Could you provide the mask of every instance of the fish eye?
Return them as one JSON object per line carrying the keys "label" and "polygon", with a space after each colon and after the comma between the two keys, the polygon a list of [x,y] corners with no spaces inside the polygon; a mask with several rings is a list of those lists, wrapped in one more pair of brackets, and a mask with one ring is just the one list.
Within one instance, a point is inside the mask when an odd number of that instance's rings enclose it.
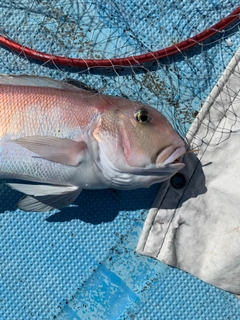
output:
{"label": "fish eye", "polygon": [[146,112],[148,111],[144,109],[140,109],[136,111],[135,115],[134,115],[136,120],[141,123],[145,123],[149,122],[150,118],[150,116],[148,112]]}

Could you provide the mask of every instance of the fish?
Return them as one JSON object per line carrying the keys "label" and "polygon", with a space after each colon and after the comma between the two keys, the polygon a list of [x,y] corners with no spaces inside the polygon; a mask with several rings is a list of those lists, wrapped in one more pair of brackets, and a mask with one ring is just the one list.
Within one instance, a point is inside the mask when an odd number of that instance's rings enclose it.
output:
{"label": "fish", "polygon": [[150,106],[138,101],[134,101],[121,97],[106,95],[88,87],[77,80],[55,80],[51,78],[26,75],[0,75],[0,179],[11,179],[6,184],[11,188],[21,192],[25,196],[15,205],[21,210],[33,212],[46,212],[68,206],[74,202],[83,189],[98,189],[111,188],[125,190],[140,188],[147,188],[154,184],[168,179],[184,167],[181,158],[186,151],[185,143],[162,113]]}

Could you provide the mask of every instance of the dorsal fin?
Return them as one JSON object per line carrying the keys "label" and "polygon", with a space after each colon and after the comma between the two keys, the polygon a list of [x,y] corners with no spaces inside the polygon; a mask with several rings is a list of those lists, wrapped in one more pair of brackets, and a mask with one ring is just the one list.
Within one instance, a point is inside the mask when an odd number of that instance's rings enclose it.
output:
{"label": "dorsal fin", "polygon": [[98,90],[95,89],[90,87],[84,83],[78,80],[69,78],[67,78],[63,80],[63,82],[69,85],[71,85],[80,89],[81,89],[94,93],[98,93]]}
{"label": "dorsal fin", "polygon": [[69,90],[80,89],[94,93],[97,93],[98,91],[89,87],[85,84],[80,81],[73,79],[67,78],[63,80],[55,80],[51,78],[47,77],[43,77],[30,75],[12,75],[2,74],[4,75],[0,75],[0,85],[14,85],[23,86],[44,87],[48,87]]}
{"label": "dorsal fin", "polygon": [[7,85],[29,86],[38,87],[44,87],[63,88],[63,82],[46,77],[33,76],[29,75],[8,75],[2,74],[4,75],[0,75],[0,84]]}

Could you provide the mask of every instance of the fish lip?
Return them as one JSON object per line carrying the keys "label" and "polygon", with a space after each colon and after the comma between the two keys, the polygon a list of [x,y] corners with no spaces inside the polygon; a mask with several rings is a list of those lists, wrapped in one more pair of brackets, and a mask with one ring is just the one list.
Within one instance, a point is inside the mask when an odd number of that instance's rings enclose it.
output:
{"label": "fish lip", "polygon": [[167,147],[164,151],[160,153],[156,160],[156,163],[157,167],[168,167],[175,168],[179,170],[183,168],[186,165],[180,161],[181,158],[186,152],[185,146],[181,146],[174,149],[172,148],[174,147]]}
{"label": "fish lip", "polygon": [[172,168],[176,170],[177,171],[178,171],[184,168],[185,166],[185,164],[181,162],[179,162],[175,163],[168,164],[164,167],[171,168]]}

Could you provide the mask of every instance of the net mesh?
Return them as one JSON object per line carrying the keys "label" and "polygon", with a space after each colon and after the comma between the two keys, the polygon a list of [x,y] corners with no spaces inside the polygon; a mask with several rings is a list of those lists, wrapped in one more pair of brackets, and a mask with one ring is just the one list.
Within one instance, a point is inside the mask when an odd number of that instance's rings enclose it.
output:
{"label": "net mesh", "polygon": [[[194,36],[214,25],[232,12],[238,5],[237,0],[225,1],[220,4],[215,1],[186,1],[176,2],[148,0],[123,1],[84,1],[80,0],[64,1],[30,1],[26,0],[20,2],[8,1],[0,2],[2,18],[1,27],[2,35],[24,46],[53,55],[85,59],[105,59],[134,56],[147,53],[166,48]],[[122,96],[147,103],[162,111],[173,124],[179,133],[184,136],[204,101],[239,45],[239,19],[202,43],[197,44],[193,49],[186,50],[160,60],[155,59],[149,63],[125,68],[115,65],[111,68],[95,68],[87,67],[83,68],[61,67],[54,64],[41,62],[29,64],[28,58],[24,55],[18,56],[9,50],[1,48],[0,68],[6,73],[27,73],[52,76],[56,78],[72,77],[80,80],[104,93]]]}
{"label": "net mesh", "polygon": [[[93,192],[91,197],[86,191],[78,202],[79,207],[84,208],[86,213],[79,213],[78,208],[65,208],[62,212],[51,217],[20,212],[8,212],[2,215],[2,226],[1,239],[4,249],[4,290],[10,295],[4,297],[1,319],[39,319],[54,319],[63,307],[66,297],[71,300],[78,290],[109,254],[111,247],[117,245],[124,235],[129,234],[135,223],[142,224],[142,210],[149,208],[158,189],[156,185],[149,191],[135,191],[127,195],[123,192],[101,191]],[[124,58],[153,52],[181,42],[205,30],[223,19],[239,6],[238,0],[217,1],[213,0],[170,1],[166,0],[103,0],[99,1],[77,0],[24,0],[20,1],[0,0],[0,31],[1,35],[29,48],[57,56],[86,59],[101,59]],[[88,66],[77,68],[71,65],[61,66],[56,64],[50,58],[48,62],[37,61],[27,56],[23,49],[21,54],[0,45],[0,73],[15,74],[28,74],[52,77],[56,79],[73,78],[81,81],[103,93],[141,101],[150,105],[161,111],[169,120],[180,135],[184,137],[204,102],[239,46],[239,18],[211,37],[191,48],[159,60],[124,67],[119,64],[108,68],[95,68]],[[1,197],[7,201],[1,203],[1,212],[9,210],[19,198],[19,194],[14,193],[1,184]],[[223,134],[215,143],[220,143],[227,136]],[[225,134],[224,122],[221,127],[216,128]],[[235,121],[239,121],[233,109],[232,116]],[[138,318],[145,319],[144,311]],[[89,319],[87,313],[80,319]],[[211,121],[209,117],[207,125],[211,128]],[[141,278],[134,281],[139,284]],[[68,254],[68,247],[73,251]]]}

